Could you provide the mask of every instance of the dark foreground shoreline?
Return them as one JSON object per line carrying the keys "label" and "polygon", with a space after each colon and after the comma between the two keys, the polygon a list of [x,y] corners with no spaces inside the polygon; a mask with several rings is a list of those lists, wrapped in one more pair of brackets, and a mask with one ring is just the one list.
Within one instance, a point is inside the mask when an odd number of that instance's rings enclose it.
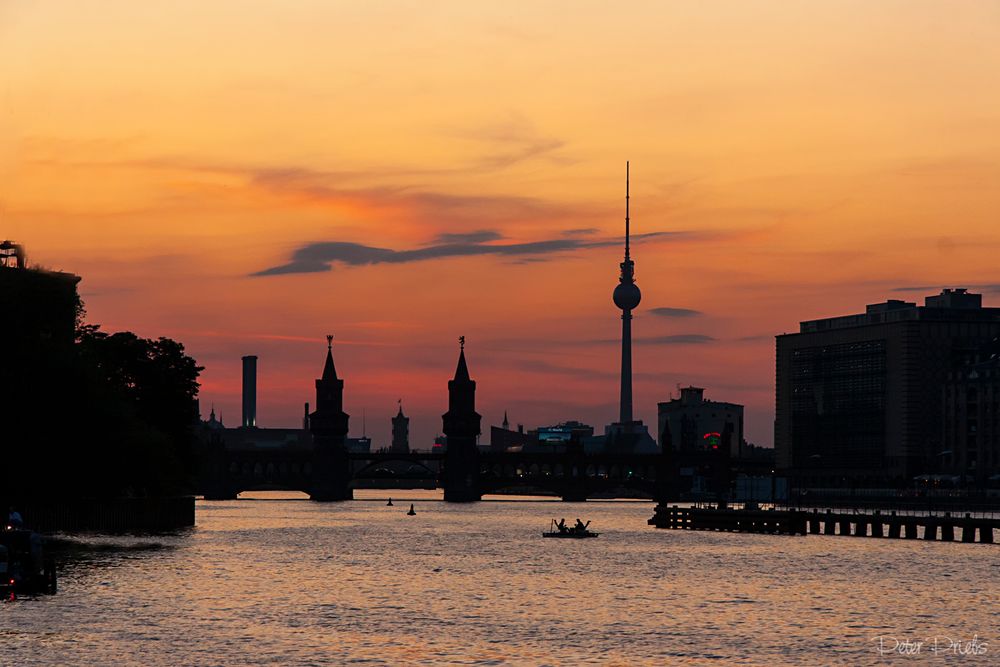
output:
{"label": "dark foreground shoreline", "polygon": [[171,531],[195,526],[195,496],[177,496],[153,498],[79,499],[24,500],[8,499],[3,501],[2,508],[13,507],[22,515],[25,526],[42,533],[105,532],[111,533]]}

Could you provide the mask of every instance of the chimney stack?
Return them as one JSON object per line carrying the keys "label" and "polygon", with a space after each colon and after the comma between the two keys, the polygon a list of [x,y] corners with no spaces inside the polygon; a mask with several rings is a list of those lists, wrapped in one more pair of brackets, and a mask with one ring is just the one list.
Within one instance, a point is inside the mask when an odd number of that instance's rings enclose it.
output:
{"label": "chimney stack", "polygon": [[242,426],[245,428],[256,428],[256,390],[257,356],[242,356],[243,367],[242,404]]}

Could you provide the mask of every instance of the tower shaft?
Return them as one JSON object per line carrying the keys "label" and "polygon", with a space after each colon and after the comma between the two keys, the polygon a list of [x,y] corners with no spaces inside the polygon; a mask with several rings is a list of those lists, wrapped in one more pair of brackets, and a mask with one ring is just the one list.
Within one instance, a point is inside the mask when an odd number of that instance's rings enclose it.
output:
{"label": "tower shaft", "polygon": [[621,369],[620,408],[619,422],[624,425],[633,422],[632,395],[632,365],[631,342],[631,310],[625,310],[622,315],[622,346]]}

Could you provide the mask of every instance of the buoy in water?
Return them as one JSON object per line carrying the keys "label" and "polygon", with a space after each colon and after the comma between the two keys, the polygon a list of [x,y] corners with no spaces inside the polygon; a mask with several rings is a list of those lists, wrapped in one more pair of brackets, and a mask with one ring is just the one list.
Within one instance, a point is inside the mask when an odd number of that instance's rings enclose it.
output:
{"label": "buoy in water", "polygon": [[393,506],[393,503],[391,497],[388,499],[387,506]]}
{"label": "buoy in water", "polygon": [[411,506],[408,512],[407,513],[408,516],[414,516],[416,513],[413,505],[411,502]]}

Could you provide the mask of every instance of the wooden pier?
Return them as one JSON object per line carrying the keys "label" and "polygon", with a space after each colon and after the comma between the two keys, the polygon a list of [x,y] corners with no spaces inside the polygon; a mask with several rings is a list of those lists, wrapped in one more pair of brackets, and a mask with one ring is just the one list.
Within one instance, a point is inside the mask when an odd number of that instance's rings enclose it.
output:
{"label": "wooden pier", "polygon": [[941,514],[914,514],[900,515],[893,511],[886,513],[877,510],[864,512],[827,510],[823,511],[741,509],[667,506],[659,505],[649,523],[657,528],[799,535],[814,534],[885,538],[994,543],[994,530],[1000,530],[1000,519],[972,516],[969,512],[960,517],[947,512]]}
{"label": "wooden pier", "polygon": [[806,512],[798,511],[782,511],[751,509],[688,508],[673,506],[666,507],[659,505],[648,523],[659,528],[781,534],[807,534]]}
{"label": "wooden pier", "polygon": [[994,530],[1000,530],[1000,519],[971,516],[970,512],[958,517],[947,511],[940,514],[916,514],[900,515],[893,511],[886,513],[877,510],[862,513],[827,510],[823,512],[816,509],[805,514],[809,533],[816,534],[903,539],[915,539],[990,543],[994,543]]}

